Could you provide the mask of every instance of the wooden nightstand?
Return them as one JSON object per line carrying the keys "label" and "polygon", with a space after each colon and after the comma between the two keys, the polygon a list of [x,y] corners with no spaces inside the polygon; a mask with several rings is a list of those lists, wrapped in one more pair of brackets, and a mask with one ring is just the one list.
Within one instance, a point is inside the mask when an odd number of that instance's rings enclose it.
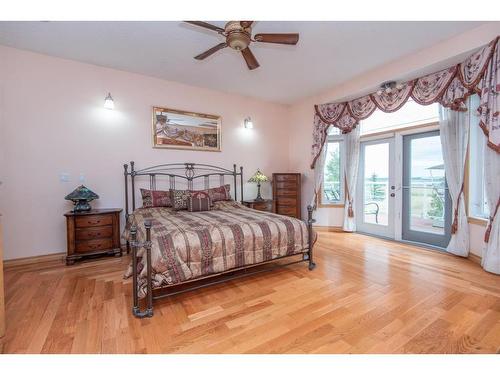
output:
{"label": "wooden nightstand", "polygon": [[261,201],[251,200],[247,200],[243,201],[243,204],[248,207],[257,210],[261,211],[274,212],[274,201],[271,199],[265,199]]}
{"label": "wooden nightstand", "polygon": [[123,209],[98,209],[85,212],[74,212],[70,211],[65,214],[67,222],[67,250],[66,265],[74,264],[75,261],[87,256],[91,256],[103,254],[121,256],[122,252],[120,244],[120,213]]}

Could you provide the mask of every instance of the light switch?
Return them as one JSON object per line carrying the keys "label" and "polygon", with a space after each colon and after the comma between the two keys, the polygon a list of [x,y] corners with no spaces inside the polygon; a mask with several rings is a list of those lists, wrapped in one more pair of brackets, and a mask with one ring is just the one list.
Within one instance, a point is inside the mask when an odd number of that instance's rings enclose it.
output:
{"label": "light switch", "polygon": [[60,183],[61,182],[70,182],[70,174],[65,172],[63,172],[59,174]]}

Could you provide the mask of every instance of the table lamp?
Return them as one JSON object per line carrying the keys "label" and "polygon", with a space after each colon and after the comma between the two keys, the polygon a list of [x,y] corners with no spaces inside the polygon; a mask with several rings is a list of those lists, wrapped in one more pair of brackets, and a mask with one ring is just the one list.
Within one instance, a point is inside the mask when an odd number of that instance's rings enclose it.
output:
{"label": "table lamp", "polygon": [[254,201],[261,201],[265,200],[261,197],[260,187],[261,189],[261,183],[269,181],[268,177],[263,174],[260,170],[257,170],[255,174],[248,180],[248,182],[257,183],[258,193],[257,191],[257,196]]}

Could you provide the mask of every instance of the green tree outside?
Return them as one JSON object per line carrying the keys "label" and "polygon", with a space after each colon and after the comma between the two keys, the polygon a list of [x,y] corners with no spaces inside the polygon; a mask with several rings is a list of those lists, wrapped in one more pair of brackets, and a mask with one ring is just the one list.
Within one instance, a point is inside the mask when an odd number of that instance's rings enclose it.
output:
{"label": "green tree outside", "polygon": [[326,171],[325,176],[325,193],[329,199],[338,200],[340,199],[340,157],[339,146],[329,150],[327,157],[328,160],[325,167]]}

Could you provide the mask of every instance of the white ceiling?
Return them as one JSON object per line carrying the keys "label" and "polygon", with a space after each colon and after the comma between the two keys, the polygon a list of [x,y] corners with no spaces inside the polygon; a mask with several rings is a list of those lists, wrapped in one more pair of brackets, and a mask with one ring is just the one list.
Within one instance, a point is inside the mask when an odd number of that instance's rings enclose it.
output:
{"label": "white ceiling", "polygon": [[[203,61],[193,60],[194,56],[221,42],[223,38],[214,32],[180,22],[165,22],[0,22],[0,44],[64,58],[147,75],[197,86],[246,95],[280,103],[290,103],[321,92],[371,69],[390,61],[432,45],[482,24],[482,22],[280,22],[255,22],[253,33],[272,32],[297,32],[301,34],[298,46],[289,46],[260,43],[252,43],[251,48],[261,67],[250,72],[240,54],[228,47]],[[225,22],[211,22],[222,27]]]}

